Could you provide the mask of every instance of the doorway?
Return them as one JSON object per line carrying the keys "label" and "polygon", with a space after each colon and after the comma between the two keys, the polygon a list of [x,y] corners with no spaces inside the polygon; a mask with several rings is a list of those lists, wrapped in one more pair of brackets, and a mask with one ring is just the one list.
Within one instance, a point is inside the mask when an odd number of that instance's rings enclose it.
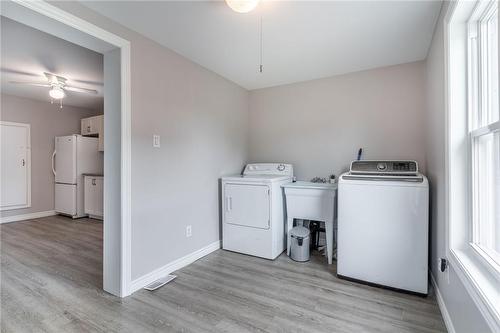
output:
{"label": "doorway", "polygon": [[130,189],[131,185],[130,156],[131,149],[130,114],[130,43],[126,40],[62,10],[46,2],[33,2],[21,0],[14,2],[3,2],[1,9],[1,15],[18,22],[102,54],[104,58],[104,132],[107,134],[103,149],[107,152],[104,156],[104,192],[103,261],[103,289],[111,294],[122,297],[129,295],[130,277],[130,223],[131,200]]}

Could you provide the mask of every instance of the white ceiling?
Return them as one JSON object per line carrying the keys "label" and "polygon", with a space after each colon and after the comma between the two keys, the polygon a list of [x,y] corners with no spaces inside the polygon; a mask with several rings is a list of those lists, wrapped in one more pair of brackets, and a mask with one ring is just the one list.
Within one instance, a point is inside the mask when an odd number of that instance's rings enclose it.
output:
{"label": "white ceiling", "polygon": [[[425,59],[431,40],[441,5],[440,1],[267,1],[261,2],[255,11],[247,14],[235,13],[222,1],[83,1],[84,5],[154,40],[186,57],[250,90],[308,80],[367,69],[415,61]],[[259,23],[261,15],[263,22],[263,58],[264,72],[259,74]]]}
{"label": "white ceiling", "polygon": [[2,16],[1,21],[1,89],[2,93],[49,102],[50,98],[48,94],[49,88],[14,84],[9,81],[34,82],[47,82],[43,72],[50,72],[68,78],[67,85],[97,90],[99,94],[93,95],[68,91],[63,101],[63,105],[68,105],[93,109],[102,110],[103,100],[103,55],[22,24]]}

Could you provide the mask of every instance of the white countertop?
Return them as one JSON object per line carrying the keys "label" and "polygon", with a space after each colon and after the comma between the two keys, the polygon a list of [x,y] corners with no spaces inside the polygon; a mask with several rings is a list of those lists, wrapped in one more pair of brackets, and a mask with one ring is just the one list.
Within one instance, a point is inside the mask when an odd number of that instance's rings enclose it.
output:
{"label": "white countertop", "polygon": [[311,189],[330,190],[336,190],[337,188],[337,183],[332,184],[330,183],[316,183],[305,181],[298,181],[296,182],[292,182],[281,185],[284,188],[290,188],[307,189]]}

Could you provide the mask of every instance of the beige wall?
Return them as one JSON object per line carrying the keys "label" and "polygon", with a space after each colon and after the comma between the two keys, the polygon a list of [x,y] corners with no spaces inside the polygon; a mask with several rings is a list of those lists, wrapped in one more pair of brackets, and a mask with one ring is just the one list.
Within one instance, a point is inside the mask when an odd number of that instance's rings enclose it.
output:
{"label": "beige wall", "polygon": [[445,134],[446,130],[445,115],[445,83],[443,25],[443,17],[446,12],[448,3],[444,3],[426,62],[427,109],[425,126],[426,132],[426,154],[427,176],[429,180],[431,207],[430,213],[431,217],[430,239],[431,243],[430,256],[430,266],[432,273],[436,280],[456,332],[490,332],[486,322],[461,282],[453,266],[449,267],[449,279],[447,279],[446,274],[439,271],[437,259],[446,257],[445,200]]}
{"label": "beige wall", "polygon": [[425,105],[424,78],[424,62],[415,62],[294,84],[251,91],[250,96],[250,162],[285,162],[294,164],[297,179],[308,180],[315,176],[327,177],[331,172],[337,175],[347,169],[351,161],[356,158],[358,149],[362,146],[365,159],[416,159],[425,170],[423,118]]}
{"label": "beige wall", "polygon": [[[126,39],[131,42],[132,158],[132,279],[136,279],[178,259],[220,240],[218,179],[223,175],[240,172],[247,158],[248,91],[166,48],[98,14],[76,2],[52,2],[57,6]],[[161,148],[152,148],[152,134],[161,134]],[[192,237],[185,238],[186,225],[192,225]]]}
{"label": "beige wall", "polygon": [[[246,90],[146,39],[134,38],[132,42],[132,201],[132,240],[133,280],[152,270],[219,240],[220,236],[218,180],[223,175],[240,172],[247,158],[247,124],[248,94]],[[161,134],[161,149],[152,148],[152,134]],[[187,239],[185,235],[187,225],[192,225],[192,237]]]}
{"label": "beige wall", "polygon": [[54,150],[54,138],[57,136],[80,133],[80,119],[86,117],[96,115],[100,113],[96,111],[87,109],[66,106],[61,110],[57,104],[2,94],[1,97],[1,107],[0,120],[31,124],[31,186],[32,204],[30,208],[11,210],[0,212],[2,217],[54,210],[54,177],[51,167],[51,157]]}

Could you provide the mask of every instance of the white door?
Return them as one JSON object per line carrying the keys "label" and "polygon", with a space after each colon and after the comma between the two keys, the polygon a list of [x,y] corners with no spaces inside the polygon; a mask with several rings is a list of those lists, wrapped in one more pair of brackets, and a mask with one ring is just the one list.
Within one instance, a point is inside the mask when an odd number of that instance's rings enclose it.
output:
{"label": "white door", "polygon": [[77,185],[55,183],[55,212],[65,214],[72,216],[77,215]]}
{"label": "white door", "polygon": [[1,187],[0,210],[4,210],[24,208],[31,206],[30,176],[31,172],[30,167],[30,124],[6,122],[0,122],[1,128]]}
{"label": "white door", "polygon": [[76,136],[66,136],[62,137],[55,137],[55,156],[54,160],[55,180],[56,183],[72,184],[76,184],[77,180],[76,159],[77,148]]}
{"label": "white door", "polygon": [[269,187],[264,185],[229,184],[225,184],[225,223],[264,229],[269,229],[270,225],[270,196]]}

